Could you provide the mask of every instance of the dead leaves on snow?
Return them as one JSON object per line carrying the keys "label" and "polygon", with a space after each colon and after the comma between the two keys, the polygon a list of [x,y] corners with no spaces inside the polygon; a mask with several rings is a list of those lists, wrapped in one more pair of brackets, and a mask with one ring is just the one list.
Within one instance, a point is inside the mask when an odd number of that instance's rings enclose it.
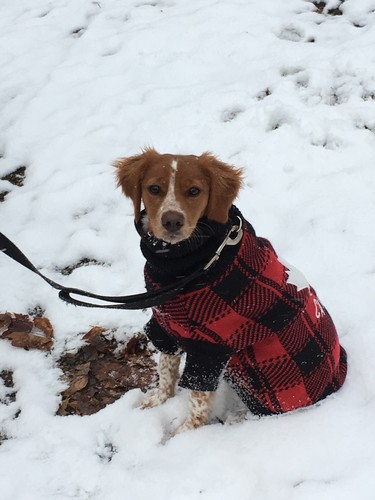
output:
{"label": "dead leaves on snow", "polygon": [[9,313],[0,314],[0,338],[4,338],[10,340],[13,346],[28,349],[32,349],[51,350],[53,343],[53,329],[49,319],[42,317],[38,317],[32,318],[28,315]]}
{"label": "dead leaves on snow", "polygon": [[93,414],[118,399],[126,392],[135,388],[139,388],[145,391],[156,383],[156,366],[154,361],[145,336],[141,334],[135,335],[125,346],[120,347],[114,339],[107,338],[104,334],[104,330],[99,327],[94,327],[84,337],[87,343],[77,353],[65,355],[59,362],[59,366],[63,370],[65,380],[68,384],[68,388],[63,392],[61,405],[58,411],[58,415],[68,415],[72,414],[83,415]]}
{"label": "dead leaves on snow", "polygon": [[[61,403],[57,415],[91,415],[118,399],[126,392],[135,388],[139,388],[144,391],[155,385],[157,378],[156,367],[147,338],[142,334],[135,335],[125,344],[119,344],[104,328],[96,326],[84,335],[85,344],[75,353],[68,353],[59,359],[58,365],[64,373],[63,378],[67,385],[62,395]],[[11,341],[13,346],[27,349],[39,349],[47,352],[53,347],[53,327],[47,318],[32,317],[22,314],[6,313],[0,315],[0,337]],[[8,387],[13,401],[17,397],[12,388],[12,371],[2,371],[0,375],[3,384]],[[0,434],[0,444],[3,439]]]}

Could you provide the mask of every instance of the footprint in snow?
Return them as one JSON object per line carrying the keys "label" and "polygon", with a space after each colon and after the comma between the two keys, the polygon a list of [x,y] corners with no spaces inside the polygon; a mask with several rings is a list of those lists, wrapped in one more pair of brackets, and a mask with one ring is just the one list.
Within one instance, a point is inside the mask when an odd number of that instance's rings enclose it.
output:
{"label": "footprint in snow", "polygon": [[295,75],[304,71],[304,68],[291,66],[292,67],[285,67],[281,68],[280,73],[282,77],[290,76],[291,75]]}
{"label": "footprint in snow", "polygon": [[87,28],[88,27],[78,27],[74,29],[70,33],[73,38],[79,38],[86,32]]}
{"label": "footprint in snow", "polygon": [[295,42],[299,42],[304,40],[305,34],[302,29],[294,25],[290,24],[281,28],[281,29],[277,35],[279,39],[291,41]]}
{"label": "footprint in snow", "polygon": [[221,121],[226,123],[232,121],[237,118],[237,116],[245,111],[246,110],[242,107],[238,106],[234,106],[234,107],[224,110],[221,115]]}

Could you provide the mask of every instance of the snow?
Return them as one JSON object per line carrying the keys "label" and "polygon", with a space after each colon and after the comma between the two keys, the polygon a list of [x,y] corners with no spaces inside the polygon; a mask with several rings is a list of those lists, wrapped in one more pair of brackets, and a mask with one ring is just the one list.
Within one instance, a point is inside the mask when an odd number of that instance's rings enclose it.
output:
{"label": "snow", "polygon": [[[1,231],[16,242],[41,271],[58,282],[103,294],[122,295],[143,291],[143,260],[133,226],[132,207],[116,187],[112,162],[150,145],[162,152],[198,154],[210,149],[224,161],[246,168],[246,185],[236,203],[260,234],[270,239],[279,253],[306,275],[333,316],[349,358],[349,373],[343,389],[317,406],[282,416],[258,419],[249,415],[243,423],[230,422],[236,404],[224,386],[218,391],[211,425],[167,440],[169,430],[182,421],[188,399],[185,390],[159,408],[144,411],[134,408],[142,394],[136,389],[91,417],[56,417],[62,383],[56,361],[61,354],[82,345],[82,336],[93,324],[115,329],[119,340],[141,329],[151,313],[142,311],[109,311],[73,308],[59,301],[55,291],[33,274],[0,254],[0,310],[26,313],[40,305],[54,326],[56,338],[53,354],[16,349],[4,340],[0,341],[0,370],[13,370],[17,394],[15,402],[4,403],[5,388],[0,384],[0,430],[10,438],[0,445],[0,495],[2,500],[120,500],[270,499],[289,500],[374,499],[375,436],[375,342],[373,336],[373,307],[375,296],[374,236],[375,192],[374,156],[375,148],[375,0],[329,0],[321,13],[308,0],[195,0],[177,2],[172,0],[55,0],[2,2],[0,21],[0,178],[24,164],[27,174],[22,188],[0,180],[0,191],[10,191],[0,207]],[[85,257],[105,264],[80,267],[68,276],[59,271]],[[343,15],[328,13],[339,6]],[[229,418],[223,426],[214,417]]]}

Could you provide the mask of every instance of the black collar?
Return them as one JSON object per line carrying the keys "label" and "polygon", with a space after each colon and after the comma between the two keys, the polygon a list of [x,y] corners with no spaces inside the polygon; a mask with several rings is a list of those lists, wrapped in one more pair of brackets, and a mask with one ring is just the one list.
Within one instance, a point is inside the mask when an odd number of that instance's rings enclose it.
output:
{"label": "black collar", "polygon": [[[224,224],[204,218],[200,219],[194,232],[191,237],[176,244],[170,244],[158,239],[146,232],[141,221],[147,212],[142,212],[140,221],[135,224],[137,230],[141,237],[141,250],[147,262],[146,267],[146,271],[152,282],[164,285],[190,274],[196,269],[206,263],[216,250],[221,243],[232,226],[237,223],[238,217],[242,220],[242,216],[239,210],[233,204],[230,209],[228,221]],[[232,261],[238,250],[237,246],[228,246],[220,259],[220,267],[229,265]]]}

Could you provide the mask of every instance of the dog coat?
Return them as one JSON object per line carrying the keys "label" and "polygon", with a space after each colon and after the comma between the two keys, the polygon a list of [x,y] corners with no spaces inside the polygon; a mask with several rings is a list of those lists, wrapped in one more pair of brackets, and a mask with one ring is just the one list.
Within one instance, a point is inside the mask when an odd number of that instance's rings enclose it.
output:
{"label": "dog coat", "polygon": [[[253,229],[236,208],[231,207],[229,224],[219,230],[222,236],[236,215],[242,217],[244,232],[242,240],[236,247],[226,247],[219,261],[205,278],[196,283],[167,303],[153,309],[153,316],[145,328],[145,332],[158,350],[168,354],[186,353],[186,361],[179,385],[192,390],[215,391],[222,373],[248,407],[256,414],[276,414],[313,404],[339,389],[345,380],[347,367],[345,350],[340,346],[335,326],[329,314],[301,273],[278,257],[269,241],[256,235]],[[140,245],[147,260],[145,268],[146,287],[152,289],[166,283],[171,276],[168,272],[178,261],[187,262],[192,252],[202,260],[207,252],[201,247],[183,256],[168,256],[168,252],[178,246],[165,244],[159,257],[154,255],[151,243]],[[210,253],[215,246],[216,242],[211,242]],[[215,234],[219,225],[215,223]],[[184,242],[183,247],[190,249]],[[181,268],[174,277],[181,273]]]}

